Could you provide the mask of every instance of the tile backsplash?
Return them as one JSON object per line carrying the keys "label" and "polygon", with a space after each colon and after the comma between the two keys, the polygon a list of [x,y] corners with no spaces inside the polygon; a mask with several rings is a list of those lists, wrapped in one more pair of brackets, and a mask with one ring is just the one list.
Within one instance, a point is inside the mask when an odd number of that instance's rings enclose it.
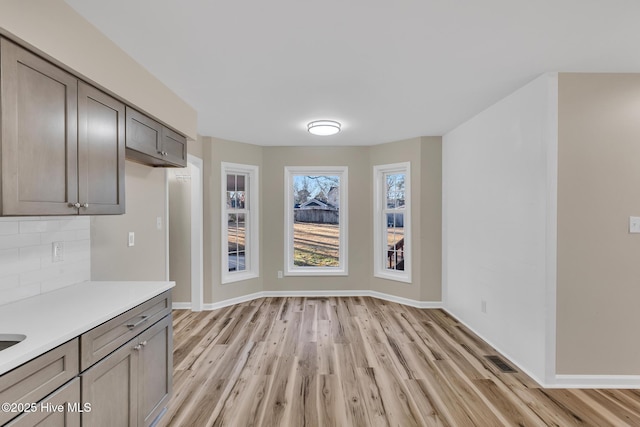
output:
{"label": "tile backsplash", "polygon": [[[0,218],[0,305],[81,282],[90,279],[90,217],[23,217],[11,218]],[[53,263],[53,242],[61,242],[63,247],[62,260]]]}

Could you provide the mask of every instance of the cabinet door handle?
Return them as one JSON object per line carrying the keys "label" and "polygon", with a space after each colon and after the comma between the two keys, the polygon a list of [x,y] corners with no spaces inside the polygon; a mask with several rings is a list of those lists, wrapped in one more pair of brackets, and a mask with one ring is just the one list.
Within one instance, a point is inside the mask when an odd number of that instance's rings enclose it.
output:
{"label": "cabinet door handle", "polygon": [[127,324],[126,326],[131,330],[138,326],[144,322],[148,319],[148,316],[144,315],[142,315],[140,320],[136,322],[131,324]]}
{"label": "cabinet door handle", "polygon": [[147,345],[147,341],[145,340],[146,341],[143,341],[139,344],[143,347],[145,347]]}
{"label": "cabinet door handle", "polygon": [[68,206],[74,208],[80,208],[81,206],[81,204],[77,202],[75,203],[68,203]]}
{"label": "cabinet door handle", "polygon": [[139,344],[135,346],[134,345],[133,350],[139,351],[140,350],[142,346]]}
{"label": "cabinet door handle", "polygon": [[89,206],[89,204],[87,203],[85,203],[83,204],[82,205],[83,208],[88,208]]}

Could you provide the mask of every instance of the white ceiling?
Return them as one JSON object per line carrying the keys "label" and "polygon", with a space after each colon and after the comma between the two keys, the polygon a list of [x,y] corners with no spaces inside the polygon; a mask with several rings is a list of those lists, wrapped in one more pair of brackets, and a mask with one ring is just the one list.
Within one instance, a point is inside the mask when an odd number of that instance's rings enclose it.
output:
{"label": "white ceiling", "polygon": [[[640,72],[640,0],[326,0],[313,2],[305,0],[66,0],[71,6],[197,110],[199,134],[261,145],[371,145],[415,136],[442,135],[542,73],[552,71],[609,72]],[[306,122],[319,119],[334,119],[343,123],[343,132],[331,137],[312,136],[306,132]]]}

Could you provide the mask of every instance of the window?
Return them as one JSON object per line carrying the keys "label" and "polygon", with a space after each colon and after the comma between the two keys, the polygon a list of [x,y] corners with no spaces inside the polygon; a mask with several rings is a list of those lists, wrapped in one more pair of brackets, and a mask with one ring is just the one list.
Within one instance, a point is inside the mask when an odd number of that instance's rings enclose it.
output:
{"label": "window", "polygon": [[223,162],[221,166],[222,174],[222,222],[221,226],[222,246],[221,250],[222,258],[222,283],[228,283],[258,277],[259,273],[258,210],[258,166],[253,166],[228,163]]}
{"label": "window", "polygon": [[347,167],[285,167],[285,271],[287,275],[347,275]]}
{"label": "window", "polygon": [[378,277],[411,283],[411,249],[410,240],[411,236],[410,205],[410,162],[395,164],[374,166],[374,258],[374,275]]}

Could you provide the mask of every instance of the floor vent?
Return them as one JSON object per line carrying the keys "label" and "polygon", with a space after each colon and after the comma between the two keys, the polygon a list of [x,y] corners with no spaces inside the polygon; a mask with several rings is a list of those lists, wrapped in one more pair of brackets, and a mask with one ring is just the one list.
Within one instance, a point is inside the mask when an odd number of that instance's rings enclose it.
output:
{"label": "floor vent", "polygon": [[484,357],[486,358],[491,362],[498,368],[499,368],[501,372],[508,373],[516,373],[517,371],[503,360],[500,356],[492,355],[488,355]]}

